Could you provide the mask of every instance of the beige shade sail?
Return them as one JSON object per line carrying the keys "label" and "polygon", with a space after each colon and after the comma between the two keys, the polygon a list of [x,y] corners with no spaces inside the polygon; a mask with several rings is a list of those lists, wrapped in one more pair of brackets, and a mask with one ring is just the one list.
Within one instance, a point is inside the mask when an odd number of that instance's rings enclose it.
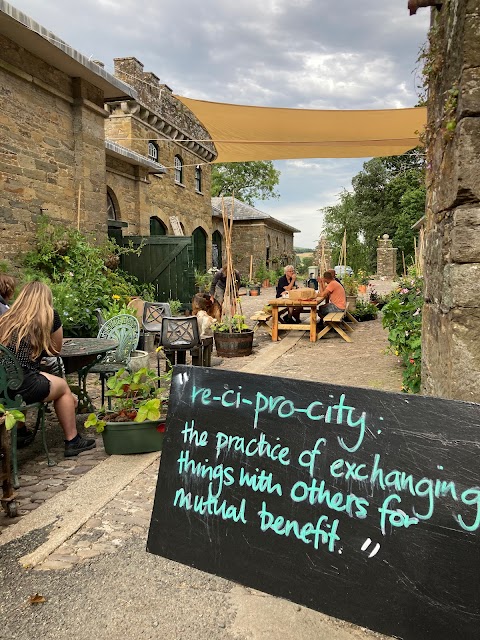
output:
{"label": "beige shade sail", "polygon": [[353,110],[349,111],[294,109],[235,105],[197,100],[175,96],[189,108],[208,131],[218,151],[217,163],[304,158],[337,158],[376,157],[399,155],[419,145],[419,134],[426,123],[426,111],[425,107],[384,110]]}

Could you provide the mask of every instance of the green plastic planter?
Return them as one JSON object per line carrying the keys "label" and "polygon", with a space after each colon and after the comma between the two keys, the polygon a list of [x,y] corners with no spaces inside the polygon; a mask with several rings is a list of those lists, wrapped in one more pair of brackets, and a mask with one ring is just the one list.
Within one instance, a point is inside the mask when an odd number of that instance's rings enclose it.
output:
{"label": "green plastic planter", "polygon": [[158,425],[165,423],[161,417],[158,421],[134,422],[111,422],[106,424],[102,436],[106,453],[110,455],[125,455],[161,451],[163,443],[164,433],[157,430]]}

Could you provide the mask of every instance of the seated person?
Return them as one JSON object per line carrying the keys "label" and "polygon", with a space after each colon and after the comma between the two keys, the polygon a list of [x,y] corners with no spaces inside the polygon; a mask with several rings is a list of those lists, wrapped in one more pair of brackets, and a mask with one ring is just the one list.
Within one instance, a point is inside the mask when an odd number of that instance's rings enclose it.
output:
{"label": "seated person", "polygon": [[14,278],[4,273],[0,273],[0,315],[4,314],[10,307],[10,302],[14,292],[16,282]]}
{"label": "seated person", "polygon": [[[284,269],[284,275],[279,278],[276,290],[276,298],[281,298],[283,293],[290,290],[298,288],[296,282],[296,274],[293,265],[287,265]],[[301,308],[296,308],[288,307],[288,319],[284,316],[283,320],[288,323],[297,324],[295,323],[300,323]]]}
{"label": "seated person", "polygon": [[[72,393],[65,379],[51,374],[40,371],[40,362],[44,355],[53,356],[61,351],[63,339],[63,331],[60,317],[53,306],[51,289],[41,282],[33,281],[23,287],[11,308],[0,317],[0,344],[6,347],[17,357],[22,367],[24,378],[18,391],[26,404],[53,401],[55,412],[64,434],[65,444],[64,457],[75,456],[96,446],[95,439],[84,438],[77,432],[75,412],[77,398]],[[29,436],[28,432],[20,434],[25,441]]]}
{"label": "seated person", "polygon": [[327,271],[322,275],[326,286],[317,298],[318,303],[325,299],[326,304],[318,306],[318,315],[322,318],[330,313],[341,312],[345,311],[346,307],[346,297],[345,290],[342,285],[338,283],[330,271]]}

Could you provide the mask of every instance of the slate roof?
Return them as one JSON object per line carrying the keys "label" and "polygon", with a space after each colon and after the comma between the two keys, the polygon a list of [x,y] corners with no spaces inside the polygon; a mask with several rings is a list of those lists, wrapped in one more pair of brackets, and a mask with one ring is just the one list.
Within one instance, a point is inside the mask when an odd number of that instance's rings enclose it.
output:
{"label": "slate roof", "polygon": [[[268,221],[270,221],[276,225],[282,227],[286,230],[293,232],[293,233],[301,231],[247,204],[236,199],[234,199],[233,221],[260,220],[265,220],[268,225]],[[211,197],[212,207],[212,217],[222,217],[222,197]],[[231,209],[232,198],[223,198],[225,209],[227,213],[230,213]]]}

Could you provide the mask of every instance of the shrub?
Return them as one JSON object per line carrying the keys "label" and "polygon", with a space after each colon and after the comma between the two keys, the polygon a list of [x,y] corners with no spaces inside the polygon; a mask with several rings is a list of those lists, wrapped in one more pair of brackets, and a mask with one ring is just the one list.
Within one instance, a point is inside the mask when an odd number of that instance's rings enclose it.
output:
{"label": "shrub", "polygon": [[[26,278],[39,277],[51,286],[55,307],[60,314],[65,334],[71,336],[94,336],[97,332],[97,321],[93,312],[94,308],[110,309],[113,295],[124,301],[131,296],[137,295],[138,283],[135,278],[115,268],[119,261],[113,259],[119,255],[133,250],[118,247],[114,242],[108,240],[101,244],[96,244],[95,239],[74,229],[69,229],[57,223],[52,224],[47,216],[42,216],[37,229],[37,241],[36,248],[24,257],[25,272]],[[107,264],[116,269],[109,268]]]}
{"label": "shrub", "polygon": [[400,357],[404,366],[402,391],[414,393],[419,393],[421,382],[421,327],[422,321],[421,316],[423,304],[423,278],[413,275],[401,280],[399,289],[390,295],[390,299],[383,308],[383,315],[382,322],[384,327],[388,329],[388,339],[390,343],[390,350]]}

